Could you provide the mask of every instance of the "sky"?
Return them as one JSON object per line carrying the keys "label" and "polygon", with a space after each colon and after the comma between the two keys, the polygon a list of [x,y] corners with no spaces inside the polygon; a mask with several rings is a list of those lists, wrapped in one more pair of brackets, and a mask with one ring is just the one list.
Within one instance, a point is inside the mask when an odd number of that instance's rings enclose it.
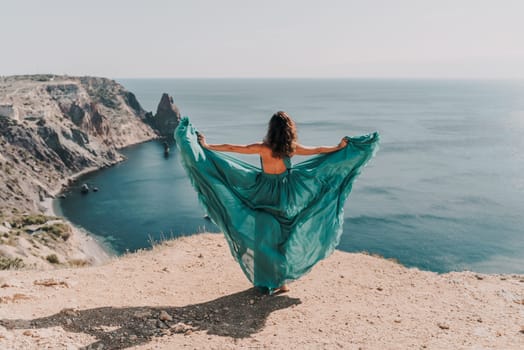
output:
{"label": "sky", "polygon": [[118,0],[2,0],[0,11],[0,75],[44,73],[105,76],[115,78],[227,77],[398,78],[425,78],[524,79],[524,0],[408,0],[276,1],[222,0],[218,1]]}

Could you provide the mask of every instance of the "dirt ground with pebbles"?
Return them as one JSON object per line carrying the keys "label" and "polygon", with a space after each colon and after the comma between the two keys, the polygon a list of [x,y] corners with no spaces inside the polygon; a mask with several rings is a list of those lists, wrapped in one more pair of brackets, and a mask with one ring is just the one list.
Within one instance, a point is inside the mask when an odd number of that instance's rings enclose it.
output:
{"label": "dirt ground with pebbles", "polygon": [[439,274],[407,268],[388,260],[367,255],[336,251],[332,256],[321,262],[307,275],[290,285],[291,292],[274,296],[265,295],[252,288],[231,256],[225,238],[215,234],[200,234],[167,242],[150,250],[119,257],[102,266],[54,270],[0,271],[0,349],[232,349],[236,348],[309,349],[524,349],[524,275],[488,275],[465,272]]}

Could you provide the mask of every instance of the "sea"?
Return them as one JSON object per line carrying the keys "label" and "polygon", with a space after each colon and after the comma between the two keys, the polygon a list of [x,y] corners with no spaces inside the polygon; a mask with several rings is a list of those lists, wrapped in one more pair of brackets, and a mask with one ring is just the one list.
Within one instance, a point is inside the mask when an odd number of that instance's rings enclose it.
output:
{"label": "sea", "polygon": [[[275,111],[284,110],[297,122],[299,142],[305,145],[336,145],[344,135],[355,136],[377,131],[382,135],[380,149],[356,181],[345,206],[344,232],[338,249],[350,252],[367,252],[395,260],[407,266],[438,272],[469,270],[490,273],[524,273],[524,81],[511,80],[303,79],[116,79],[136,95],[144,109],[155,112],[162,93],[170,94],[183,115],[189,116],[193,124],[206,135],[208,143],[248,143],[260,141],[266,132],[268,120]],[[162,141],[157,140],[122,149],[127,161],[80,177],[54,204],[56,210],[77,226],[93,235],[117,254],[148,248],[154,243],[177,236],[220,231],[206,217],[181,165],[176,146],[172,144],[169,156],[164,156]],[[100,191],[82,195],[79,189],[84,182]],[[243,160],[259,165],[257,156],[239,155]],[[294,157],[293,162],[297,163],[307,158]]]}

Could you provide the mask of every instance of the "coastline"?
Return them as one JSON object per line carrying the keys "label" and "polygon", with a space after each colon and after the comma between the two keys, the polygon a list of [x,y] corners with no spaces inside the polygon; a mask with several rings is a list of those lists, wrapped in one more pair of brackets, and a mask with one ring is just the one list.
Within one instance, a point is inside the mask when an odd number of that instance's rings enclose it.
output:
{"label": "coastline", "polygon": [[[63,179],[55,188],[51,190],[49,196],[39,203],[39,209],[46,215],[58,217],[70,226],[72,230],[71,236],[69,239],[72,248],[84,254],[86,258],[90,261],[92,265],[100,265],[110,261],[110,259],[117,255],[109,249],[111,248],[107,246],[92,234],[77,226],[57,211],[54,205],[56,198],[68,185],[77,180],[80,176],[102,169],[98,167],[90,167],[83,170]],[[117,164],[118,162],[111,165]]]}
{"label": "coastline", "polygon": [[[69,240],[73,248],[85,255],[92,265],[100,265],[108,262],[113,258],[119,255],[112,249],[110,245],[104,243],[103,239],[95,234],[88,231],[81,227],[77,226],[66,218],[62,213],[58,211],[54,204],[57,196],[63,191],[72,183],[82,176],[102,169],[111,167],[126,160],[124,156],[120,154],[121,158],[113,163],[98,167],[94,166],[86,168],[63,179],[53,188],[49,190],[49,194],[44,200],[39,202],[38,206],[41,212],[46,215],[58,217],[72,227],[72,234]],[[161,139],[159,136],[149,139],[131,143],[123,147],[118,148],[118,150]]]}

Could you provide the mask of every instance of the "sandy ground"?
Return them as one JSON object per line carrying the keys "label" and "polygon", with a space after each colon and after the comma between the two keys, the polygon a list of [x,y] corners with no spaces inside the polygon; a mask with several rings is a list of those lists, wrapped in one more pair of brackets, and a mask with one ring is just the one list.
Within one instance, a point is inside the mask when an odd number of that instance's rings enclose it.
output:
{"label": "sandy ground", "polygon": [[170,241],[149,251],[144,251],[113,259],[105,265],[82,268],[41,271],[0,271],[0,349],[125,349],[228,349],[232,348],[311,349],[524,349],[524,275],[482,275],[469,272],[442,274],[409,269],[387,260],[362,254],[353,254],[337,251],[329,258],[319,263],[310,274],[291,284],[289,293],[273,296],[262,295],[252,288],[231,256],[222,235],[203,234]]}

